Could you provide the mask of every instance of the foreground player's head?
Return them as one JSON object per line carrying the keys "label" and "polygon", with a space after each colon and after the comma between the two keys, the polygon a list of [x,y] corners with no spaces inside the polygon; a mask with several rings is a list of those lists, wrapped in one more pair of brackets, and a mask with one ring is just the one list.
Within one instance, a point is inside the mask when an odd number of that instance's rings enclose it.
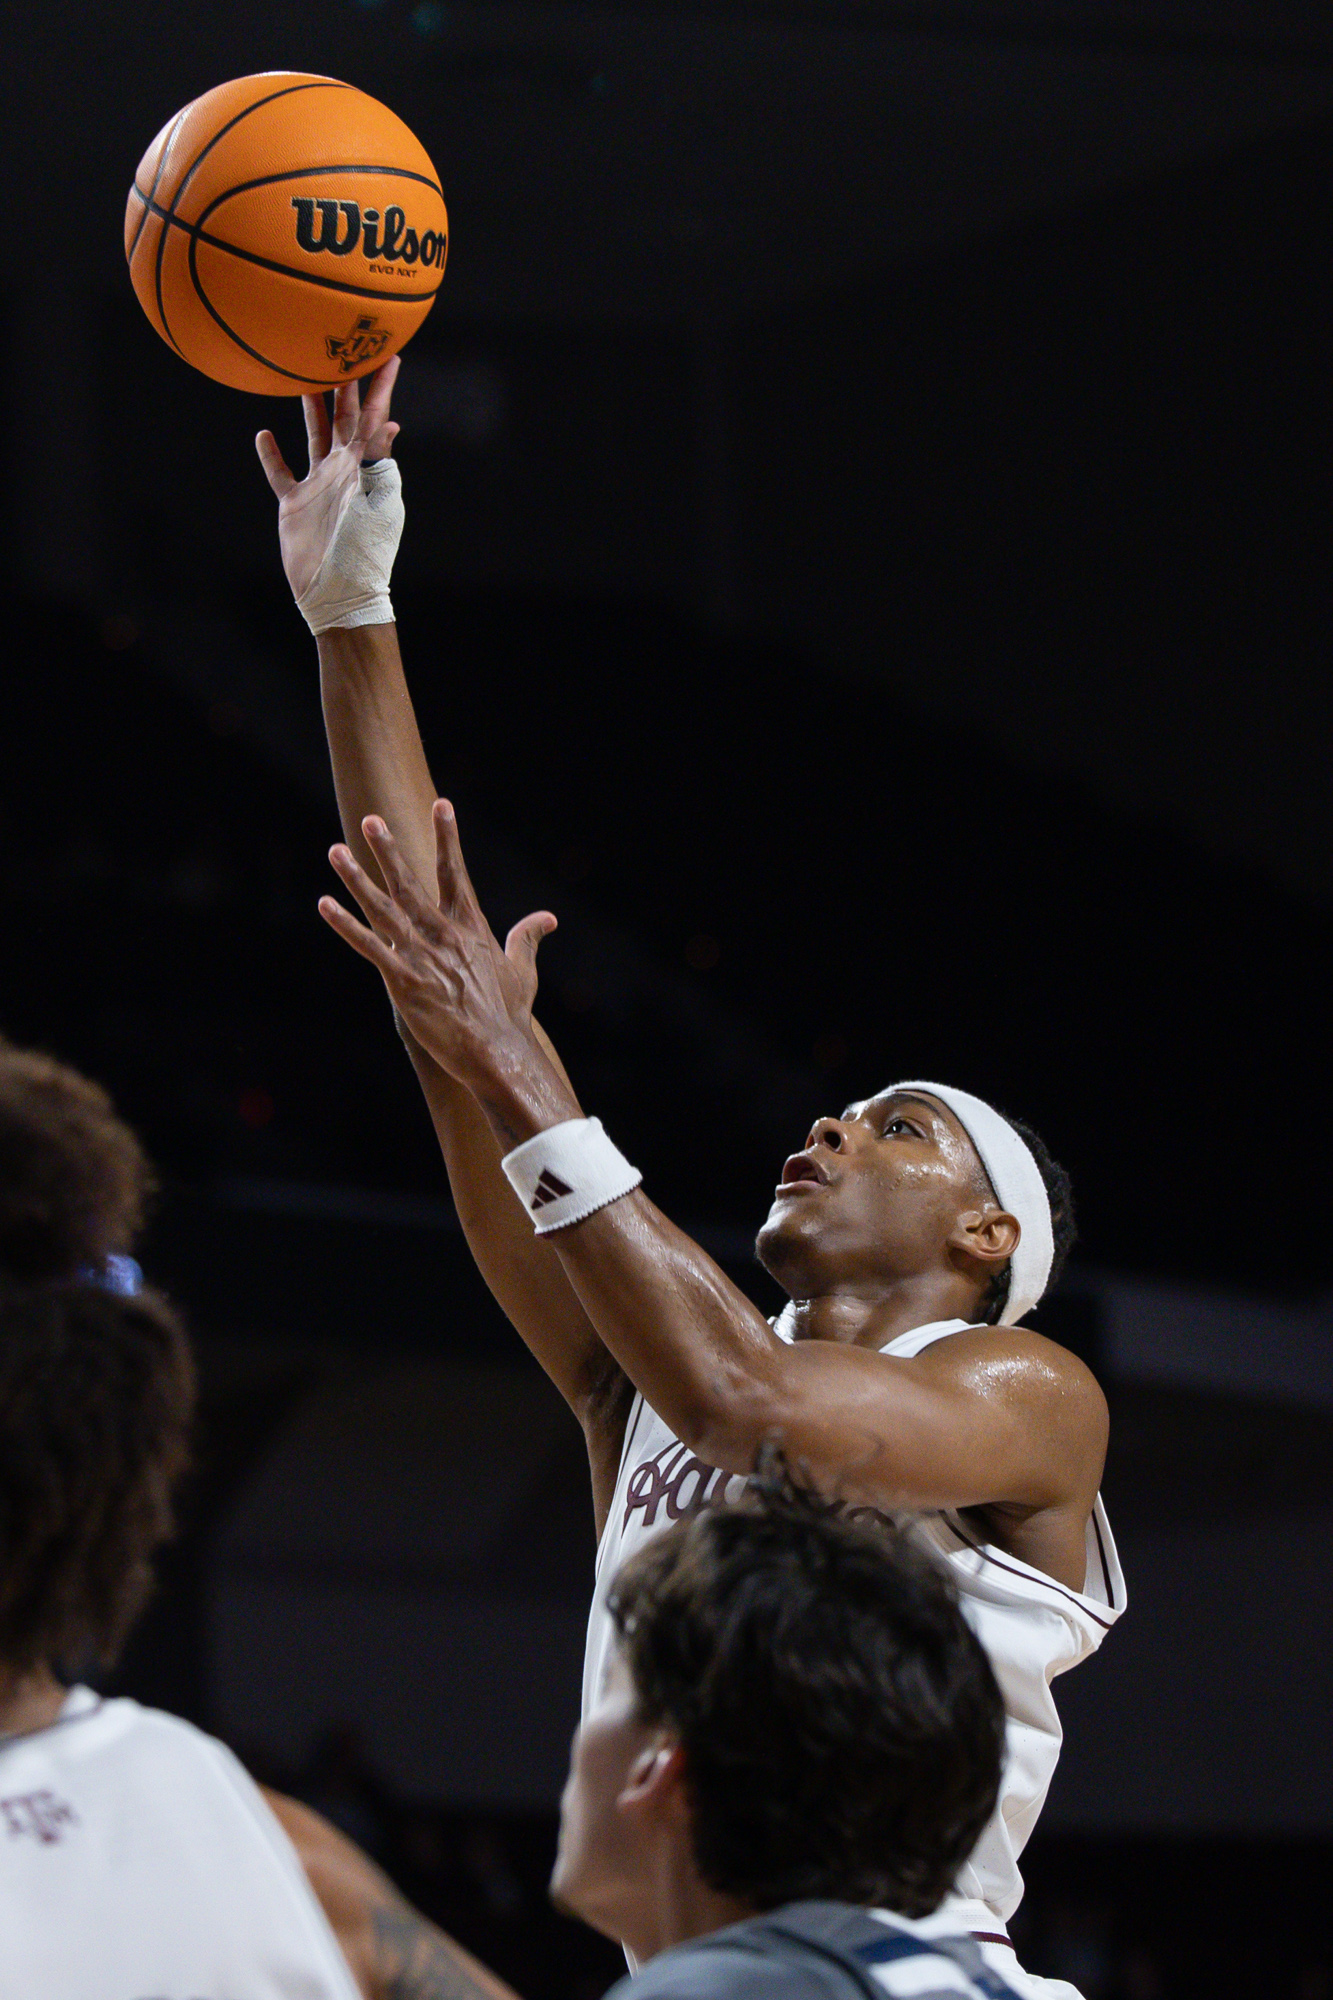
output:
{"label": "foreground player's head", "polygon": [[0,1042],[0,1685],[39,1670],[68,1670],[113,1658],[151,1587],[151,1554],[171,1530],[171,1486],[184,1463],[194,1396],[193,1368],[184,1330],[166,1302],[152,1292],[123,1290],[124,1258],[142,1221],[152,1177],[143,1150],[99,1087],[53,1059]]}
{"label": "foreground player's head", "polygon": [[1003,1703],[987,1658],[959,1610],[948,1581],[904,1542],[795,1486],[778,1463],[761,1473],[739,1504],[684,1519],[642,1548],[619,1573],[609,1601],[620,1640],[602,1697],[575,1738],[551,1892],[560,1904],[645,1956],[683,1938],[798,1899],[833,1899],[918,1916],[932,1911],[947,1892],[996,1804],[1004,1740]]}
{"label": "foreground player's head", "polygon": [[756,1245],[760,1261],[795,1299],[842,1291],[873,1300],[907,1284],[921,1296],[925,1317],[964,1317],[975,1323],[1015,1322],[1058,1276],[1076,1235],[1068,1177],[1033,1131],[966,1092],[937,1084],[902,1082],[813,1125],[803,1150],[789,1158]]}

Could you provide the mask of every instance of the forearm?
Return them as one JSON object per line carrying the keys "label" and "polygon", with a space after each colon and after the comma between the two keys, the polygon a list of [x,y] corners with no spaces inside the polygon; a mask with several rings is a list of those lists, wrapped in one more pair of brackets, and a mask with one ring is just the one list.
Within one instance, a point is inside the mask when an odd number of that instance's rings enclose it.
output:
{"label": "forearm", "polygon": [[[403,1038],[420,1083],[445,1160],[458,1216],[475,1263],[494,1298],[587,1430],[605,1404],[614,1364],[564,1275],[559,1257],[549,1243],[535,1236],[519,1209],[500,1165],[502,1149],[472,1094],[448,1076],[402,1027]],[[614,1438],[607,1448],[618,1456]],[[589,1435],[590,1452],[597,1441]]]}
{"label": "forearm", "polygon": [[363,818],[374,812],[387,822],[408,861],[424,883],[433,879],[435,861],[431,811],[436,794],[406,681],[394,623],[330,630],[318,638],[323,709],[343,836],[364,867],[377,875],[377,866],[361,831]]}
{"label": "forearm", "polygon": [[[604,1346],[653,1408],[690,1447],[726,1470],[748,1471],[776,1407],[785,1349],[760,1312],[702,1250],[638,1189],[602,1207],[583,1220],[535,1239],[554,1250],[568,1283]],[[539,1054],[511,1041],[492,1048],[475,1088],[499,1144],[509,1149],[581,1113],[575,1100]]]}
{"label": "forearm", "polygon": [[571,1287],[606,1347],[647,1401],[679,1437],[706,1462],[730,1472],[750,1472],[759,1445],[776,1424],[784,1349],[761,1313],[705,1252],[638,1190],[550,1238]]}
{"label": "forearm", "polygon": [[371,1982],[372,2000],[517,2000],[511,1989],[449,1936],[409,1906],[396,1900],[382,1902],[372,1912],[374,1970]]}
{"label": "forearm", "polygon": [[[378,866],[362,831],[362,821],[372,813],[386,820],[410,866],[423,883],[434,879],[435,843],[431,814],[437,791],[428,764],[401,657],[395,623],[331,630],[318,637],[322,702],[335,789],[344,837],[363,867],[378,877]],[[568,1085],[561,1059],[539,1024],[532,1027],[548,1057]]]}
{"label": "forearm", "polygon": [[637,1190],[552,1236],[567,1278],[607,1348],[650,1405],[703,1463],[729,1474],[749,1474],[767,1440],[779,1443],[790,1460],[845,1499],[889,1510],[989,1504],[1002,1499],[1045,1505],[1041,1457],[1009,1390],[988,1354],[974,1378],[958,1383],[927,1364],[886,1360],[880,1353],[826,1340],[781,1341],[757,1310],[695,1244]]}

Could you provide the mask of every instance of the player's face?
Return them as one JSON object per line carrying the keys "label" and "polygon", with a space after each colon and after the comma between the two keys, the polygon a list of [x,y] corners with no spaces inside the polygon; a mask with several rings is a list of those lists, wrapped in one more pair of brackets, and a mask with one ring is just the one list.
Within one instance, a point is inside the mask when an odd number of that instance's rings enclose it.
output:
{"label": "player's face", "polygon": [[897,1278],[939,1269],[946,1258],[948,1238],[960,1214],[987,1200],[985,1180],[970,1140],[946,1106],[925,1094],[886,1091],[833,1116],[815,1120],[802,1151],[786,1160],[768,1217],[757,1238],[759,1260],[797,1298],[843,1289],[866,1293]]}
{"label": "player's face", "polygon": [[636,1776],[651,1759],[662,1732],[643,1723],[628,1668],[617,1650],[596,1705],[574,1736],[569,1773],[562,1797],[558,1849],[549,1893],[558,1906],[613,1938],[631,1943],[643,1935],[650,1880],[642,1817],[629,1802],[635,1796]]}

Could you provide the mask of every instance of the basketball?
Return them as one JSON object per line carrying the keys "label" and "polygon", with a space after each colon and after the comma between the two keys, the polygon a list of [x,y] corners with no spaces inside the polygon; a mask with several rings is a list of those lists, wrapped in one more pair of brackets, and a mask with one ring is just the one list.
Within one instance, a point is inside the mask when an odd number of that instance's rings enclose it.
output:
{"label": "basketball", "polygon": [[192,366],[227,386],[270,396],[320,391],[366,374],[400,350],[424,321],[438,290],[447,254],[447,214],[435,167],[412,131],[385,106],[345,83],[313,75],[273,71],[224,83],[196,98],[170,120],[143,155],[127,200],[125,251],[138,300],[159,334]]}

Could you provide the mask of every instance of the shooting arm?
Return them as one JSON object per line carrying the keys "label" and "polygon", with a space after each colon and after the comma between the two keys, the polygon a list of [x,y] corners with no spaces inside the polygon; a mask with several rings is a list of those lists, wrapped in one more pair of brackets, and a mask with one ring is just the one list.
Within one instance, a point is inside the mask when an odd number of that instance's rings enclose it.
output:
{"label": "shooting arm", "polygon": [[[364,814],[382,813],[415,865],[430,875],[432,785],[403,671],[387,590],[403,514],[390,453],[399,427],[388,416],[399,362],[394,358],[371,379],[363,406],[356,381],[337,390],[331,416],[323,396],[304,397],[310,464],[305,479],[295,478],[270,431],[255,440],[270,487],[278,499],[279,536],[287,581],[318,637],[324,709],[338,803],[348,843],[373,876],[377,865],[360,831]],[[599,1524],[613,1483],[630,1391],[598,1339],[549,1248],[535,1243],[508,1201],[494,1141],[472,1098],[404,1034],[444,1155],[457,1207],[472,1253],[494,1296],[583,1423],[588,1443]],[[559,1064],[548,1041],[540,1039],[552,1063]]]}
{"label": "shooting arm", "polygon": [[[426,1100],[448,1171],[453,1197],[472,1255],[494,1297],[579,1418],[587,1434],[599,1533],[614,1482],[629,1391],[567,1279],[554,1249],[532,1234],[500,1169],[501,1150],[476,1099],[424,1051],[399,1017],[399,1025]],[[362,865],[378,879],[378,866],[362,831],[362,820],[373,811],[384,818],[414,871],[429,881],[434,868],[433,786],[402,665],[395,624],[332,630],[319,637],[322,699],[339,811],[347,842]],[[555,1050],[534,1022],[534,1031],[548,1060],[569,1087]]]}

